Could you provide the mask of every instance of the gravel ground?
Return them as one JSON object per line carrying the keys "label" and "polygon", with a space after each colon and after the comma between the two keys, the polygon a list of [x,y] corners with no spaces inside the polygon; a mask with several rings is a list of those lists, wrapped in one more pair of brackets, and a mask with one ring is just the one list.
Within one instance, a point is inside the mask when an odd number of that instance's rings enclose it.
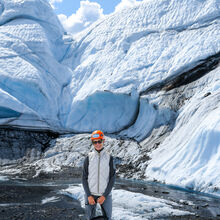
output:
{"label": "gravel ground", "polygon": [[[84,209],[81,207],[79,202],[69,197],[58,193],[59,190],[66,188],[71,184],[80,183],[80,170],[70,169],[65,168],[62,172],[54,174],[43,174],[35,179],[31,178],[28,178],[28,175],[17,176],[15,179],[0,182],[0,220],[48,220],[80,220],[85,219]],[[182,205],[181,209],[195,214],[190,216],[189,216],[162,218],[172,220],[176,219],[185,220],[195,219],[208,220],[213,220],[220,219],[220,199],[208,196],[198,193],[194,193],[189,191],[176,189],[176,188],[156,183],[148,183],[141,181],[136,181],[117,179],[115,189],[122,189],[134,192],[140,192],[147,195],[172,201]],[[22,178],[27,178],[27,180],[21,179]]]}
{"label": "gravel ground", "polygon": [[[0,185],[0,198],[1,202],[0,209],[0,220],[16,220],[20,219],[25,220],[40,220],[46,219],[50,220],[59,219],[59,220],[64,219],[84,219],[84,211],[81,207],[78,201],[72,199],[63,195],[59,195],[55,192],[60,188],[56,186],[32,186],[14,185],[10,183],[7,185]],[[45,198],[50,198],[54,200],[53,202],[43,203]]]}

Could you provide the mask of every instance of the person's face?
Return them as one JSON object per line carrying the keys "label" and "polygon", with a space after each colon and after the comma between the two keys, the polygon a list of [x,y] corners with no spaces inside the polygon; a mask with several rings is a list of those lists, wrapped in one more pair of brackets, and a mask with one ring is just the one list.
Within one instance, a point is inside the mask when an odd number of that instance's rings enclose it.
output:
{"label": "person's face", "polygon": [[104,140],[102,139],[96,139],[92,141],[94,148],[98,151],[102,149],[103,148]]}

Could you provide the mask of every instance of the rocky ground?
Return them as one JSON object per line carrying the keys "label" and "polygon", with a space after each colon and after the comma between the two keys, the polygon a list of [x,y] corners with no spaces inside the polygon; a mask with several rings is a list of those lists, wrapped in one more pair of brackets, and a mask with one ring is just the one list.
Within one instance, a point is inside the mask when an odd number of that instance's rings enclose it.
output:
{"label": "rocky ground", "polygon": [[[1,201],[0,212],[0,219],[5,220],[15,220],[19,219],[26,220],[35,220],[46,219],[50,220],[55,219],[83,219],[84,211],[81,207],[78,201],[72,199],[62,195],[57,196],[54,190],[58,187],[40,186],[29,186],[1,185],[0,192]],[[43,204],[42,200],[45,196],[53,198],[59,200],[50,202]]]}
{"label": "rocky ground", "polygon": [[[71,219],[76,220],[85,219],[84,209],[80,205],[79,201],[64,195],[57,193],[62,189],[66,188],[71,184],[80,183],[80,170],[69,168],[63,168],[63,172],[40,175],[36,178],[26,179],[23,177],[28,177],[28,175],[22,177],[10,175],[10,180],[0,182],[0,219],[3,220],[41,220],[64,219],[69,220]],[[195,214],[188,216],[174,216],[162,219],[181,219],[185,220],[192,219],[196,219],[209,220],[220,219],[220,199],[206,196],[201,194],[181,190],[168,186],[156,183],[150,183],[134,180],[126,180],[118,178],[114,189],[122,189],[147,195],[172,201],[182,205],[180,210],[188,211]]]}

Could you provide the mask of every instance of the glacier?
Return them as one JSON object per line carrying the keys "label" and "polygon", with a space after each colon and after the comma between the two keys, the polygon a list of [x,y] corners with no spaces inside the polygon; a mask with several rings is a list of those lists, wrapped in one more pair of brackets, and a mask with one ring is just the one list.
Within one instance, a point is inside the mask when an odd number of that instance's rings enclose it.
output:
{"label": "glacier", "polygon": [[[43,130],[55,132],[61,134],[72,133],[76,134],[89,133],[97,128],[103,130],[109,138],[108,149],[116,156],[120,155],[123,160],[132,165],[133,169],[129,170],[129,177],[155,180],[207,192],[219,194],[220,190],[218,171],[220,167],[220,71],[219,65],[220,57],[220,0],[171,0],[145,1],[135,6],[106,16],[93,24],[85,30],[75,35],[66,32],[46,0],[0,0],[0,125],[4,127],[23,128],[33,130]],[[71,145],[73,149],[71,155],[62,156],[63,147],[56,153],[60,143],[53,143],[48,151],[44,152],[44,158],[36,163],[44,169],[53,170],[60,166],[64,158],[68,157],[66,165],[82,166],[81,158],[89,148],[84,148],[84,153],[77,152],[77,147]],[[119,143],[121,138],[127,139],[122,145]],[[117,147],[110,149],[111,143],[115,143]],[[133,141],[132,145],[128,141]]]}

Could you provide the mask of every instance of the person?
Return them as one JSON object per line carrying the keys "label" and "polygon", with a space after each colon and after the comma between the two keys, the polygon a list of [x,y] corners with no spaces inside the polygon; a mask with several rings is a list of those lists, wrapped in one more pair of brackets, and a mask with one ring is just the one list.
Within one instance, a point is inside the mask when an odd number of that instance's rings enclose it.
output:
{"label": "person", "polygon": [[113,157],[105,150],[104,145],[105,140],[103,131],[97,130],[91,134],[91,139],[93,146],[93,151],[88,154],[84,161],[82,177],[82,182],[85,193],[85,206],[87,218],[89,220],[95,217],[96,211],[96,206],[98,202],[101,206],[102,214],[110,220],[112,215],[112,196],[111,192],[115,182],[115,169],[113,161]]}

